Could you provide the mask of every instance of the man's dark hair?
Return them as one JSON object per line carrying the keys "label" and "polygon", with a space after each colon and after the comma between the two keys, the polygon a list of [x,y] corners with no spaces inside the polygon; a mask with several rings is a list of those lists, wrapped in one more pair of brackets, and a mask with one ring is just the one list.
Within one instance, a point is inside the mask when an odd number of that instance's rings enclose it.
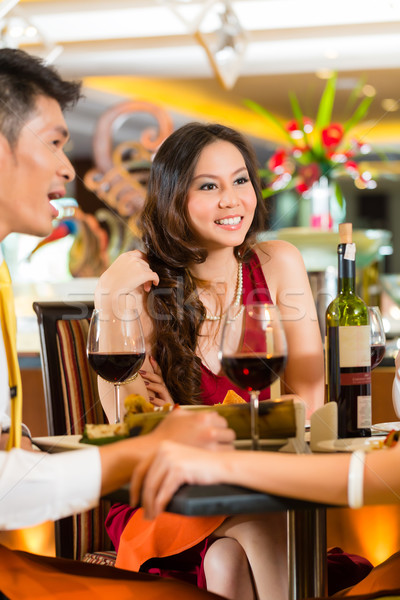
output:
{"label": "man's dark hair", "polygon": [[15,146],[20,132],[28,117],[34,110],[37,97],[41,95],[52,98],[58,102],[62,110],[72,107],[80,97],[80,82],[64,81],[53,67],[46,66],[42,60],[18,49],[0,49],[0,131],[7,139],[11,147]]}

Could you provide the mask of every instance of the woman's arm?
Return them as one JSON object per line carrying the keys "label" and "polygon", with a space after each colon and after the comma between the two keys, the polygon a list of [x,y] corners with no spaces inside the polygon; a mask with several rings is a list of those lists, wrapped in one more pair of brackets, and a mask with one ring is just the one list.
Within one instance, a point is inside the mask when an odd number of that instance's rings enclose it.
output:
{"label": "woman's arm", "polygon": [[228,428],[226,420],[214,411],[193,412],[178,408],[164,418],[160,425],[149,434],[101,447],[100,452],[102,474],[101,485],[101,493],[104,494],[119,487],[130,479],[133,471],[141,461],[153,459],[162,443],[166,440],[174,440],[179,442],[179,447],[186,448],[193,446],[215,450],[231,448],[235,436],[234,431]]}
{"label": "woman's arm", "polygon": [[[350,454],[297,455],[263,452],[224,451],[211,456],[208,451],[192,448],[185,448],[172,442],[163,442],[154,460],[144,461],[136,470],[132,480],[131,491],[133,503],[138,501],[140,489],[143,504],[148,518],[153,518],[164,509],[175,492],[184,484],[205,484],[226,483],[239,485],[272,494],[337,505],[348,505],[348,477]],[[364,481],[364,504],[395,503],[400,501],[400,446],[395,448],[369,452],[365,458]]]}
{"label": "woman's arm", "polygon": [[[95,307],[104,311],[105,318],[121,318],[125,312],[134,309],[138,310],[144,334],[146,347],[146,358],[142,369],[153,374],[153,367],[149,359],[151,351],[152,319],[148,309],[147,302],[148,293],[153,285],[158,285],[159,281],[158,275],[150,269],[144,254],[136,250],[120,255],[100,277],[95,292]],[[98,388],[101,401],[109,422],[114,422],[115,414],[113,384],[98,378]],[[146,383],[139,375],[136,380],[120,386],[120,395],[122,411],[122,416],[125,397],[133,393],[141,394],[147,399],[149,398]],[[112,327],[106,333],[106,343],[111,345]]]}
{"label": "woman's arm", "polygon": [[261,244],[257,248],[257,253],[260,259],[265,277],[272,296],[273,300],[279,307],[287,339],[288,349],[288,361],[283,378],[284,382],[284,393],[291,394],[297,394],[305,403],[308,415],[324,404],[324,372],[322,340],[314,300],[312,295],[307,273],[300,252],[292,245],[283,241],[275,240]]}

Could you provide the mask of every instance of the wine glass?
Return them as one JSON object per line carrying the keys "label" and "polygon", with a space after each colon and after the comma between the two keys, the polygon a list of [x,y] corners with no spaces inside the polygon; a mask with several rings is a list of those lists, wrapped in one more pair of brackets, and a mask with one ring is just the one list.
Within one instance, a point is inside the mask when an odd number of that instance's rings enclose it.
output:
{"label": "wine glass", "polygon": [[371,370],[377,367],[383,359],[385,352],[385,347],[386,339],[384,327],[380,310],[378,306],[368,307],[370,324],[371,346]]}
{"label": "wine glass", "polygon": [[121,419],[121,411],[119,395],[119,387],[122,382],[127,382],[135,378],[145,359],[145,341],[138,311],[134,309],[124,314],[123,318],[117,318],[109,315],[100,310],[94,310],[92,314],[87,341],[87,353],[89,362],[92,367],[101,378],[114,384],[115,418],[115,423],[119,423]]}
{"label": "wine glass", "polygon": [[251,428],[252,450],[259,450],[259,436],[258,417],[259,395],[261,390],[267,388],[278,378],[285,368],[287,357],[287,346],[278,306],[260,303],[247,305],[239,307],[231,306],[228,310],[224,324],[222,334],[220,355],[221,365],[226,375],[232,382],[250,393]]}

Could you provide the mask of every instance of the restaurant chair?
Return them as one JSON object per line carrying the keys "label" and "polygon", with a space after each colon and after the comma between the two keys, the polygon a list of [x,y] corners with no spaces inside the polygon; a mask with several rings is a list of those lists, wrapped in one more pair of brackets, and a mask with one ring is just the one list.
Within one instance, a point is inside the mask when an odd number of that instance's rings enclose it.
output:
{"label": "restaurant chair", "polygon": [[[90,319],[94,307],[92,302],[79,302],[74,303],[60,302],[34,302],[33,307],[38,319],[47,422],[49,435],[56,436],[82,434],[86,423],[101,424],[108,423],[97,392],[97,376],[89,365],[86,353],[86,343]],[[55,526],[56,556],[75,559],[114,566],[116,555],[103,525],[111,503],[103,499],[95,509],[56,521]]]}

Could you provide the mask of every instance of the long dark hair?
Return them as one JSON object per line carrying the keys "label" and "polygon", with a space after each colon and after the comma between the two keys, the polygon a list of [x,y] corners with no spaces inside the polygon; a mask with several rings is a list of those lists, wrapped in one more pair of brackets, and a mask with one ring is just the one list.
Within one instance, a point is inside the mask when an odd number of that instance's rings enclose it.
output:
{"label": "long dark hair", "polygon": [[159,275],[160,281],[157,288],[153,288],[148,297],[148,307],[154,323],[153,355],[160,366],[163,377],[174,400],[181,404],[199,404],[201,387],[201,361],[195,354],[200,327],[205,316],[205,308],[198,296],[195,282],[190,274],[188,267],[194,263],[203,263],[207,257],[207,250],[199,245],[191,228],[187,208],[187,198],[197,162],[203,149],[214,141],[226,141],[234,145],[242,154],[257,198],[257,205],[252,223],[242,245],[234,249],[237,260],[246,261],[255,242],[255,235],[266,227],[266,211],[261,192],[257,168],[257,161],[253,150],[244,137],[233,129],[217,124],[190,123],[178,129],[165,140],[157,152],[152,166],[145,205],[141,218],[143,239],[150,267]]}

